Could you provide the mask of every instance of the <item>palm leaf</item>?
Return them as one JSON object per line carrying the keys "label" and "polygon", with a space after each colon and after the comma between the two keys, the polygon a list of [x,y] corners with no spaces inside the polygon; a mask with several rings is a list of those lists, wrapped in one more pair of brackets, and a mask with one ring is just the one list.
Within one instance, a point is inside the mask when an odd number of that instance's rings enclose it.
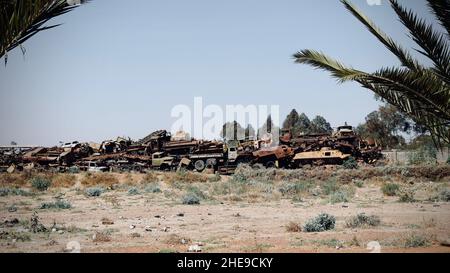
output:
{"label": "palm leaf", "polygon": [[[436,72],[442,79],[448,83],[450,83],[450,54],[449,47],[447,43],[447,37],[442,34],[435,31],[431,24],[426,24],[424,20],[419,18],[410,10],[404,8],[395,0],[390,0],[393,8],[399,17],[401,21],[409,30],[412,38],[423,50],[417,50],[434,62]],[[449,16],[448,20],[450,20]]]}
{"label": "palm leaf", "polygon": [[427,0],[429,6],[431,10],[439,21],[443,28],[447,31],[447,35],[449,35],[450,37],[450,19],[449,21],[450,15],[450,0]]}
{"label": "palm leaf", "polygon": [[[7,60],[7,52],[21,45],[26,41],[41,31],[47,30],[59,26],[57,25],[43,26],[51,19],[66,13],[79,6],[68,4],[67,0],[0,0],[0,58],[5,56],[5,64]],[[78,1],[81,3],[85,3],[87,1]]]}
{"label": "palm leaf", "polygon": [[380,29],[366,16],[358,9],[352,4],[346,0],[340,0],[344,5],[360,22],[364,24],[369,31],[384,45],[395,55],[396,55],[401,62],[403,66],[407,67],[413,70],[418,70],[422,68],[418,61],[413,58],[403,47],[398,44],[391,38]]}

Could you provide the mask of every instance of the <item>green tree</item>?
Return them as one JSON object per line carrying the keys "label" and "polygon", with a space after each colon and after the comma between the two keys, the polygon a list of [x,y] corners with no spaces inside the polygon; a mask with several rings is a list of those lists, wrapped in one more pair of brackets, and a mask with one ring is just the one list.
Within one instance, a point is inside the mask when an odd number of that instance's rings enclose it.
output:
{"label": "green tree", "polygon": [[311,133],[311,122],[307,115],[305,113],[301,113],[299,117],[298,123],[296,127],[298,130],[299,134],[307,134]]}
{"label": "green tree", "polygon": [[279,132],[280,128],[275,125],[272,119],[271,115],[269,115],[266,120],[266,121],[258,130],[258,135],[257,133],[258,138],[260,138],[266,133],[274,134],[279,135]]}
{"label": "green tree", "polygon": [[72,10],[79,5],[88,1],[76,0],[0,0],[0,58],[5,57],[5,66],[7,63],[8,57],[7,52],[19,46],[21,49],[23,54],[25,54],[25,49],[22,45],[24,42],[39,32],[59,26],[59,24],[57,25],[44,26],[49,20]]}
{"label": "green tree", "polygon": [[386,106],[380,106],[379,110],[371,113],[366,117],[364,124],[360,124],[356,129],[357,134],[366,139],[372,139],[382,146],[387,148],[391,148],[405,144],[405,140],[401,133],[406,133],[410,126],[405,126],[405,122],[407,122],[397,110],[396,112],[394,107],[388,105]]}
{"label": "green tree", "polygon": [[234,122],[227,122],[223,125],[221,133],[222,138],[229,140],[239,140],[245,136],[245,129],[236,121],[232,121]]}
{"label": "green tree", "polygon": [[311,121],[311,125],[310,127],[311,133],[318,134],[328,134],[333,132],[332,128],[329,122],[323,117],[318,115]]}
{"label": "green tree", "polygon": [[251,124],[248,124],[246,128],[245,129],[245,138],[248,139],[254,139],[256,138],[256,134],[255,130],[252,126]]}
{"label": "green tree", "polygon": [[283,123],[283,130],[290,130],[293,135],[297,135],[298,134],[296,126],[298,125],[299,117],[299,116],[298,112],[294,109],[292,109],[290,113],[287,116]]}
{"label": "green tree", "polygon": [[395,0],[390,0],[391,5],[402,23],[409,31],[411,37],[420,48],[418,51],[432,61],[431,67],[426,67],[413,58],[411,54],[380,29],[366,16],[347,0],[341,0],[347,9],[385,46],[400,60],[402,66],[382,68],[372,74],[346,66],[318,51],[306,49],[294,54],[295,61],[328,71],[341,82],[350,81],[358,82],[362,87],[372,90],[384,101],[390,103],[418,124],[424,126],[432,135],[438,144],[440,139],[450,144],[450,51],[449,47],[450,29],[450,0],[427,0],[428,6],[444,29],[442,33],[436,30],[434,26],[421,19],[413,12],[403,7]]}

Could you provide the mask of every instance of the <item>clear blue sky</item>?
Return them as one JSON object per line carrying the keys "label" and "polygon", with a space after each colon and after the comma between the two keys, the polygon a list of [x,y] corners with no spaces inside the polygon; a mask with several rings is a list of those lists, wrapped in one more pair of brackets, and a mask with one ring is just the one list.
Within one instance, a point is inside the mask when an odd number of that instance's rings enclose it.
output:
{"label": "clear blue sky", "polygon": [[[125,135],[137,140],[153,130],[170,127],[174,119],[170,117],[171,108],[178,103],[192,105],[194,96],[203,96],[205,104],[280,104],[283,119],[293,107],[311,117],[321,114],[335,127],[346,121],[353,125],[363,122],[366,115],[379,107],[372,93],[352,83],[339,85],[325,72],[314,70],[310,66],[294,64],[291,56],[298,50],[308,48],[320,50],[357,68],[373,71],[382,66],[398,64],[397,60],[336,0],[233,0],[223,1],[201,0],[133,0],[129,1],[109,0],[95,0],[52,21],[64,25],[37,35],[24,44],[27,52],[24,58],[18,48],[10,52],[8,66],[0,65],[0,144],[9,144],[13,139],[20,144],[56,145],[60,141],[99,141]],[[414,46],[386,0],[379,6],[369,6],[365,0],[352,0],[383,29],[406,47]],[[422,0],[402,1],[423,16],[431,17]]]}

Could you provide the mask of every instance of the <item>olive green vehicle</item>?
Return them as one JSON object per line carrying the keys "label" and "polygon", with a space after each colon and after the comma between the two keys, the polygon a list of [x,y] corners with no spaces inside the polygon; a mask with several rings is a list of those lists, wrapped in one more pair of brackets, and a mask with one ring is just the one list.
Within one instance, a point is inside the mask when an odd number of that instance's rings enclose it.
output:
{"label": "olive green vehicle", "polygon": [[167,154],[163,152],[156,152],[152,154],[152,167],[153,169],[166,170],[170,170],[175,169],[177,165],[175,161],[175,157],[165,155]]}

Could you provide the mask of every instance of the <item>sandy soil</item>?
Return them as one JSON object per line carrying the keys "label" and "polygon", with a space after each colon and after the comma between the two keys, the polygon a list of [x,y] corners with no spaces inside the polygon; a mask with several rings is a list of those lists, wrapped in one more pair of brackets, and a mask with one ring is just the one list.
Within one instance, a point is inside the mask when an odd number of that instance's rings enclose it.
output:
{"label": "sandy soil", "polygon": [[[0,244],[0,252],[62,252],[72,245],[79,243],[81,252],[186,252],[191,245],[200,244],[202,252],[370,252],[366,245],[372,241],[377,241],[381,247],[381,252],[450,252],[450,247],[443,246],[442,242],[450,239],[450,203],[425,201],[410,203],[399,203],[397,197],[385,197],[381,191],[379,183],[366,183],[362,188],[357,188],[351,202],[331,204],[322,197],[308,196],[298,203],[288,198],[279,197],[272,200],[252,200],[230,201],[226,196],[202,200],[200,205],[182,205],[178,195],[170,193],[172,186],[161,183],[161,193],[149,193],[142,191],[136,195],[129,195],[127,187],[107,191],[98,197],[87,197],[78,181],[75,185],[69,188],[51,188],[47,191],[33,196],[22,196],[10,195],[0,197],[0,217],[2,225],[0,230],[3,234]],[[309,219],[323,212],[336,216],[336,226],[334,230],[318,233],[296,232],[287,232],[286,225],[291,222],[302,225]],[[345,223],[351,217],[362,212],[379,216],[382,223],[378,226],[367,228],[348,228]],[[38,233],[31,233],[28,227],[33,211],[37,211],[42,224],[50,230],[54,227],[53,231]],[[73,206],[69,209],[39,209],[40,203],[54,201],[55,197],[62,198]],[[406,247],[403,242],[412,236],[419,236],[426,239],[426,246],[416,247]],[[9,236],[14,233],[29,235],[29,240],[22,241],[18,238]],[[8,226],[5,221],[18,218],[19,223]],[[433,182],[423,182],[424,187]],[[13,204],[16,210],[10,208]],[[101,233],[107,236],[102,238]]]}

